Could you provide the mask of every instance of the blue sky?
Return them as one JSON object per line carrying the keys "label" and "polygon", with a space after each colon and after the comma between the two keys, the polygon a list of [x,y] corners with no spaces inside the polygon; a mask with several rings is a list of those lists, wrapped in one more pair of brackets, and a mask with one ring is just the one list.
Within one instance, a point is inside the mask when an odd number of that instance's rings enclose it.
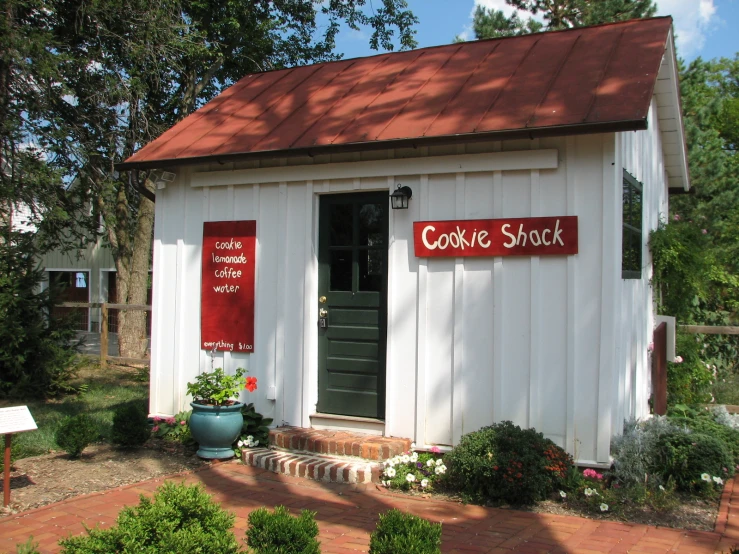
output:
{"label": "blue sky", "polygon": [[[708,59],[719,57],[733,57],[739,50],[739,0],[658,0],[658,15],[673,15],[677,38],[678,55],[689,61],[699,56]],[[408,0],[409,7],[421,21],[417,26],[417,40],[420,47],[450,43],[457,34],[467,38],[474,38],[471,29],[471,15],[476,4],[503,10],[510,14],[513,10],[502,0]],[[368,46],[369,32],[363,31],[342,30],[337,41],[337,50],[344,53],[347,58],[375,54]]]}

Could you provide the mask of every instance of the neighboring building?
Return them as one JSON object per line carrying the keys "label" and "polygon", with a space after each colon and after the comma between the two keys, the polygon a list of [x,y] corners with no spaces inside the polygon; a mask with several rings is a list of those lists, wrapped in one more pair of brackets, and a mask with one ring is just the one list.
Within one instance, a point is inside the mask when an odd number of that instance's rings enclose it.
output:
{"label": "neighboring building", "polygon": [[[154,306],[150,411],[165,416],[187,408],[186,383],[211,367],[210,348],[220,349],[213,362],[231,371],[242,365],[259,380],[259,389],[247,399],[278,424],[355,429],[411,438],[420,446],[454,446],[463,434],[504,419],[535,428],[576,455],[581,463],[608,464],[611,437],[621,432],[624,419],[649,414],[650,376],[647,351],[654,325],[648,234],[668,212],[668,188],[689,189],[671,18],[658,18],[556,32],[449,45],[249,75],[123,163],[120,168],[165,168],[178,174],[174,182],[157,189],[154,259]],[[411,196],[406,210],[391,209],[388,195],[402,185]]]}
{"label": "neighboring building", "polygon": [[[65,286],[58,301],[91,303],[104,302],[115,302],[116,269],[110,248],[104,245],[102,239],[98,239],[96,243],[88,245],[85,249],[64,251],[56,250],[43,256],[41,262],[46,272],[47,279],[43,286],[47,287],[50,280],[56,280]],[[56,308],[57,313],[74,314],[75,330],[87,332],[100,332],[100,309],[82,308]]]}

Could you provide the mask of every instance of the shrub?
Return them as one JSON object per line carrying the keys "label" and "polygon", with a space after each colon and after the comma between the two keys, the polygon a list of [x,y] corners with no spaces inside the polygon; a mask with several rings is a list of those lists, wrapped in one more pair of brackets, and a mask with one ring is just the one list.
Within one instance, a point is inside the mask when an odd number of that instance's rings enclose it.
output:
{"label": "shrub", "polygon": [[694,404],[708,401],[710,397],[710,387],[713,376],[710,370],[706,368],[701,355],[701,343],[696,340],[697,336],[679,332],[676,337],[676,349],[684,361],[677,363],[668,360],[667,369],[667,398],[668,404]]}
{"label": "shrub", "polygon": [[369,554],[440,554],[441,537],[442,529],[441,523],[433,523],[413,515],[404,513],[396,509],[392,509],[384,514],[380,514],[378,523],[370,538]]}
{"label": "shrub", "polygon": [[154,437],[178,441],[186,445],[194,444],[195,442],[191,434],[189,426],[189,420],[193,411],[189,411],[181,412],[172,417],[165,418],[156,416],[153,418],[154,426],[151,430]]}
{"label": "shrub", "polygon": [[125,447],[138,447],[145,443],[149,438],[151,434],[148,421],[147,411],[140,403],[130,403],[118,407],[114,413],[111,439],[114,444]]}
{"label": "shrub", "polygon": [[687,433],[673,423],[670,418],[658,416],[642,422],[632,420],[625,423],[623,434],[614,438],[611,445],[611,452],[614,458],[614,466],[611,473],[617,482],[624,488],[643,487],[646,475],[648,481],[656,486],[663,484],[661,473],[651,475],[656,464],[655,460],[657,455],[657,443],[661,436],[670,433]]}
{"label": "shrub", "polygon": [[564,482],[572,464],[572,458],[558,446],[533,429],[522,429],[508,420],[463,436],[460,442],[445,459],[448,463],[447,484],[473,500],[478,501],[490,500],[506,502],[512,504],[528,504],[545,497]]}
{"label": "shrub", "polygon": [[254,549],[255,554],[320,554],[320,544],[316,537],[318,533],[318,527],[314,519],[315,513],[304,509],[298,517],[292,517],[284,506],[277,506],[273,512],[269,512],[266,508],[260,508],[250,513],[248,519],[249,527],[246,532],[248,546]]}
{"label": "shrub", "polygon": [[722,441],[731,453],[734,460],[739,462],[739,430],[728,427],[721,424],[714,420],[708,413],[706,416],[693,418],[670,418],[674,423],[685,427],[689,429],[694,433],[711,436]]}
{"label": "shrub", "polygon": [[656,443],[656,454],[652,471],[656,473],[660,473],[663,480],[673,479],[678,490],[689,491],[699,491],[706,480],[710,486],[711,476],[723,479],[733,474],[733,459],[730,451],[722,441],[716,438],[698,433],[671,432],[660,436]]}
{"label": "shrub", "polygon": [[63,554],[107,554],[113,552],[124,554],[147,552],[234,554],[240,552],[240,547],[231,529],[235,517],[215,503],[199,484],[190,486],[165,482],[150,499],[142,495],[138,507],[125,507],[120,513],[114,526],[108,529],[87,529],[87,536],[70,537],[61,541]]}
{"label": "shrub", "polygon": [[97,425],[91,417],[85,414],[79,414],[73,417],[69,417],[64,420],[57,430],[55,436],[55,442],[73,458],[79,457],[82,451],[91,443],[99,438],[98,429]]}

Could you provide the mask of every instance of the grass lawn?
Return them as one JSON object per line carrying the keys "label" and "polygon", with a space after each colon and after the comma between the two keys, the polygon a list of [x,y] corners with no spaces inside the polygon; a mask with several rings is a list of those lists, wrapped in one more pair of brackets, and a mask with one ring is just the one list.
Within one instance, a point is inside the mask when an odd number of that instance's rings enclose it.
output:
{"label": "grass lawn", "polygon": [[[54,438],[57,429],[66,417],[86,413],[96,421],[99,429],[100,441],[108,441],[111,434],[113,415],[117,407],[132,402],[146,403],[149,395],[148,376],[143,379],[141,371],[123,367],[111,366],[104,371],[100,369],[99,363],[93,361],[88,365],[84,365],[74,383],[87,385],[85,392],[44,401],[4,399],[0,401],[0,408],[21,405],[27,405],[38,426],[38,430],[15,434],[12,442],[14,459],[44,454],[52,450],[60,450]],[[0,469],[3,462],[0,458]]]}

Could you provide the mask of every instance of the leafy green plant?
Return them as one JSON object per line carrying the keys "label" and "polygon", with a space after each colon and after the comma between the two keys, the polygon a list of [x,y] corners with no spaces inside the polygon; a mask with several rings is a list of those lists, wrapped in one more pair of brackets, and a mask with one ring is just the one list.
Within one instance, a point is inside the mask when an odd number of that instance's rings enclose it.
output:
{"label": "leafy green plant", "polygon": [[249,526],[246,532],[248,546],[253,549],[255,554],[320,554],[320,544],[316,537],[318,533],[318,527],[315,521],[315,513],[308,510],[303,510],[298,517],[292,517],[285,506],[277,506],[272,513],[265,508],[260,508],[250,513],[248,519]]}
{"label": "leafy green plant", "polygon": [[240,552],[240,547],[231,529],[234,522],[234,516],[220,507],[204,490],[201,485],[189,485],[164,482],[151,499],[142,495],[138,506],[125,507],[120,513],[114,526],[107,529],[87,529],[87,536],[70,537],[61,541],[63,554],[107,554],[113,552],[124,554],[147,552],[235,554]]}
{"label": "leafy green plant", "polygon": [[723,484],[723,480],[733,475],[734,466],[732,454],[724,442],[711,436],[698,433],[671,432],[666,433],[658,438],[656,442],[656,455],[653,462],[652,472],[661,474],[663,480],[673,479],[678,490],[700,492],[705,492],[706,485]]}
{"label": "leafy green plant", "polygon": [[111,439],[114,444],[125,447],[137,447],[142,445],[149,439],[151,432],[149,427],[147,411],[141,403],[130,403],[118,407],[114,413]]}
{"label": "leafy green plant", "polygon": [[399,553],[410,554],[440,554],[442,527],[441,523],[433,523],[419,517],[392,508],[384,514],[380,514],[376,529],[372,533],[370,537],[369,554],[395,554]]}
{"label": "leafy green plant", "polygon": [[545,497],[556,488],[560,488],[572,466],[572,458],[563,450],[534,429],[522,429],[508,420],[462,436],[460,443],[445,458],[449,468],[445,481],[450,486],[475,501],[496,501],[514,504],[528,504]]}
{"label": "leafy green plant", "polygon": [[668,404],[696,404],[709,401],[711,382],[713,377],[711,371],[706,367],[701,354],[701,341],[694,335],[678,332],[676,338],[676,350],[680,356],[674,361],[668,361],[667,368],[667,396]]}
{"label": "leafy green plant", "polygon": [[56,432],[55,439],[56,443],[73,458],[77,458],[88,445],[99,438],[98,426],[94,420],[87,414],[79,414],[75,416],[67,418],[59,427]]}
{"label": "leafy green plant", "polygon": [[261,414],[256,412],[253,402],[245,405],[241,408],[241,412],[244,419],[241,434],[234,445],[234,452],[237,457],[240,456],[243,448],[248,448],[262,446],[266,447],[269,443],[269,425],[273,422],[273,418],[266,418]]}
{"label": "leafy green plant", "polygon": [[177,441],[183,444],[188,445],[194,444],[194,439],[192,437],[189,426],[189,422],[192,411],[185,411],[179,413],[172,417],[165,418],[156,416],[153,419],[154,425],[152,429],[152,434],[154,437]]}
{"label": "leafy green plant", "polygon": [[245,368],[237,368],[234,375],[227,375],[222,368],[216,368],[210,372],[204,372],[197,376],[195,382],[187,384],[187,393],[191,395],[196,403],[218,406],[232,404],[240,391],[246,388],[251,392],[256,389],[256,377],[244,378],[246,372]]}

